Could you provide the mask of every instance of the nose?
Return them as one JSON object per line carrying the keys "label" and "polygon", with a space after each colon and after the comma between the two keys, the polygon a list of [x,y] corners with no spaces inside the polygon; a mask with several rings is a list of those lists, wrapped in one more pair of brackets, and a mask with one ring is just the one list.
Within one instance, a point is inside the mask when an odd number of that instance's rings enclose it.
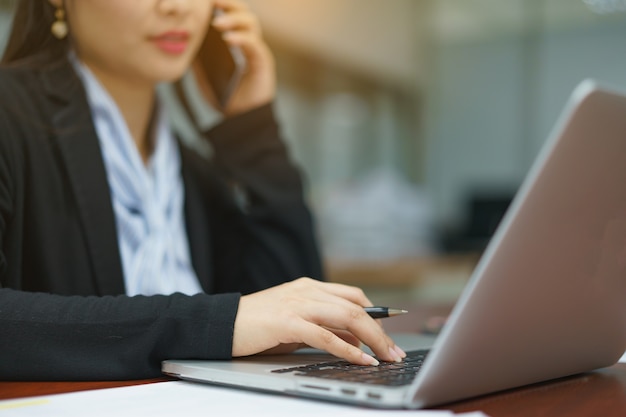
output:
{"label": "nose", "polygon": [[[167,15],[180,14],[184,14],[189,11],[190,7],[190,2],[198,0],[158,0],[158,9],[160,13]],[[207,0],[200,0],[203,1]]]}

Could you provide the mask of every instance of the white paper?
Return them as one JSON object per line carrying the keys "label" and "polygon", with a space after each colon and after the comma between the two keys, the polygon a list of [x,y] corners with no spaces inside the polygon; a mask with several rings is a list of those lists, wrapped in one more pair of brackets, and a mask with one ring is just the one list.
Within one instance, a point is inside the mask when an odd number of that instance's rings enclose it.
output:
{"label": "white paper", "polygon": [[[265,394],[180,381],[174,381],[134,386],[11,400],[0,401],[0,416],[5,417],[32,417],[45,416],[82,417],[86,416],[95,417],[103,416],[110,417],[140,416],[147,415],[152,417],[199,416],[231,416],[278,417],[282,415],[292,417],[322,417],[326,416],[359,417],[374,417],[408,415],[419,417],[445,417],[457,415],[449,411],[427,410],[379,410],[347,405],[336,404],[277,395]],[[482,412],[463,413],[464,417],[484,417]]]}
{"label": "white paper", "polygon": [[626,363],[626,353],[624,353],[624,355],[620,358],[619,362],[624,363]]}

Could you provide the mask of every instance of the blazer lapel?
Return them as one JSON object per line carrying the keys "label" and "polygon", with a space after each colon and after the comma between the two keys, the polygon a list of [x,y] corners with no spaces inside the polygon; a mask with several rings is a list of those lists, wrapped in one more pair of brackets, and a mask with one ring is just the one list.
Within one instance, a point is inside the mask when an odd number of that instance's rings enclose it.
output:
{"label": "blazer lapel", "polygon": [[183,180],[185,188],[185,205],[184,209],[188,242],[192,264],[202,287],[205,292],[209,293],[213,293],[213,284],[211,270],[211,243],[209,239],[210,234],[209,231],[210,227],[206,209],[202,202],[200,186],[194,176],[189,167],[191,163],[190,150],[186,149],[184,145],[178,145],[181,151],[182,171]]}
{"label": "blazer lapel", "polygon": [[61,64],[42,71],[43,86],[50,98],[48,110],[55,129],[53,133],[57,141],[60,153],[65,163],[69,180],[73,189],[93,268],[96,289],[100,295],[117,295],[125,293],[125,289],[119,252],[115,221],[105,169],[100,148],[88,105],[82,85],[69,62],[65,61]]}

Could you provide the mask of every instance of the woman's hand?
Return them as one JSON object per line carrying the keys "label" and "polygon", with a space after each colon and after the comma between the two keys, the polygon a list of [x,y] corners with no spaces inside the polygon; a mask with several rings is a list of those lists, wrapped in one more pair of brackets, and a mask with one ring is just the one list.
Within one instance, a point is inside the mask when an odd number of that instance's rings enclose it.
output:
{"label": "woman's hand", "polygon": [[222,111],[227,117],[242,113],[268,103],[274,99],[276,90],[276,79],[274,57],[262,37],[261,28],[258,20],[246,4],[239,0],[214,0],[214,7],[222,9],[225,13],[215,19],[211,24],[222,33],[227,44],[240,47],[247,60],[245,74],[225,110],[220,108],[210,85],[203,73],[202,67],[198,59],[193,63],[194,75],[205,99],[214,107]]}
{"label": "woman's hand", "polygon": [[370,347],[377,357],[386,361],[401,361],[406,355],[386,334],[381,326],[364,311],[363,307],[373,305],[359,288],[338,284],[320,282],[306,277],[246,296],[241,298],[235,322],[232,353],[234,357],[251,355],[263,352],[282,353],[292,351],[304,345],[324,350],[349,362],[362,365],[376,365],[378,361],[357,347],[361,341]]}

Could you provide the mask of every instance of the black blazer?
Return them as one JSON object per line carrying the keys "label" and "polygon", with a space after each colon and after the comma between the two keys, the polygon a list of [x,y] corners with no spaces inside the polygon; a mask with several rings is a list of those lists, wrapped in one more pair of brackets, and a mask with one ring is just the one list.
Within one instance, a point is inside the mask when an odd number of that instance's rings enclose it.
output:
{"label": "black blazer", "polygon": [[230,119],[205,134],[215,151],[210,161],[181,146],[182,172],[185,189],[185,217],[193,265],[206,294],[190,297],[178,294],[170,296],[126,297],[113,212],[102,156],[83,87],[68,61],[63,61],[41,69],[5,68],[0,70],[0,345],[0,380],[129,379],[159,376],[160,361],[167,358],[230,358],[232,346],[232,332],[240,293],[249,293],[302,276],[321,278],[321,268],[310,215],[303,200],[300,175],[290,161],[269,105]]}

